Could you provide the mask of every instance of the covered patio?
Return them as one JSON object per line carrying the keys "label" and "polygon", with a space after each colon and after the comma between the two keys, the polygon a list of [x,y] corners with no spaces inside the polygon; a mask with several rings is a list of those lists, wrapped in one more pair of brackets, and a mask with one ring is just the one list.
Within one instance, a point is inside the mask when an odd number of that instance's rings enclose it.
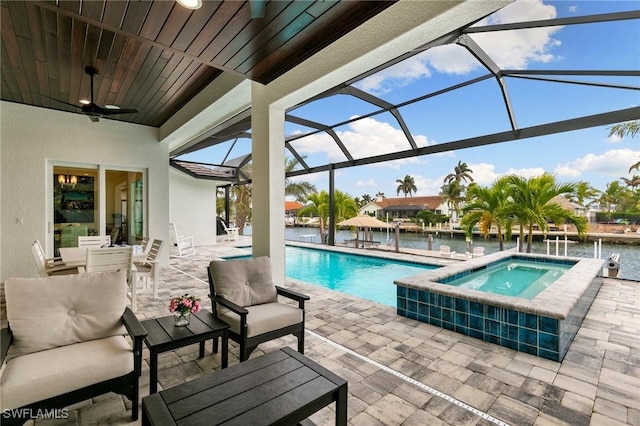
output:
{"label": "covered patio", "polygon": [[[108,168],[144,173],[144,235],[169,241],[169,222],[177,222],[181,233],[196,236],[196,255],[178,259],[163,255],[158,299],[143,294],[138,297],[138,316],[143,319],[167,315],[169,297],[187,292],[200,296],[209,309],[206,267],[208,261],[241,253],[240,246],[251,245],[254,255],[268,255],[273,259],[275,280],[285,282],[285,240],[282,220],[284,147],[296,141],[284,139],[286,112],[302,102],[341,90],[339,86],[435,41],[486,16],[511,1],[490,2],[429,2],[432,10],[412,1],[385,4],[370,20],[352,28],[348,19],[342,36],[310,53],[303,47],[297,60],[271,60],[288,67],[261,79],[197,57],[174,46],[158,26],[133,35],[104,21],[97,2],[83,2],[93,6],[74,12],[72,3],[3,2],[3,45],[14,54],[23,45],[26,58],[35,59],[25,72],[21,65],[7,73],[11,61],[3,61],[2,119],[0,281],[17,276],[35,276],[36,272],[27,250],[34,240],[42,240],[48,255],[53,256],[53,166],[92,165],[103,179]],[[533,357],[396,315],[396,309],[289,279],[285,285],[311,296],[307,316],[306,355],[349,381],[349,421],[351,425],[500,424],[640,424],[639,286],[635,283],[607,278],[562,364]],[[215,240],[215,185],[228,183],[220,177],[197,179],[170,166],[171,158],[232,129],[251,130],[251,156],[254,163],[252,208],[264,212],[253,220],[254,236],[229,242]],[[43,44],[34,56],[28,30],[17,25],[28,17],[45,18],[38,30],[55,25],[58,13],[69,29],[72,18],[88,28],[88,58],[82,56],[85,38],[75,44],[80,55],[64,63],[61,81],[77,82],[60,106],[42,96],[63,97],[62,91],[47,86],[59,80],[44,75],[45,36],[33,38]],[[135,118],[94,122],[71,108],[90,83],[81,77],[83,63],[100,59],[122,92],[111,93],[106,77],[100,105],[112,100],[145,112]],[[205,358],[198,359],[196,345],[160,355],[159,388],[165,389],[218,370],[221,356],[212,354],[209,342]],[[67,424],[129,424],[128,401],[112,393],[72,406]],[[545,128],[516,128],[482,138],[486,144],[597,125],[605,125],[639,116],[637,106],[585,118],[553,123]],[[172,88],[185,97],[158,113],[161,106],[144,95],[162,96],[158,88],[166,77],[150,58],[160,59],[157,64],[178,62],[178,57],[195,62],[188,69],[197,84]],[[102,32],[119,38],[121,51],[128,42],[139,54],[125,57],[117,74],[119,55],[109,67],[97,40]],[[165,17],[168,29],[172,19],[189,19],[180,9],[169,13],[169,2],[136,2],[131,13],[141,27],[147,13],[142,7],[168,8],[148,15]],[[386,154],[384,159],[433,154],[467,147],[476,140],[468,139],[430,147],[413,146],[409,151]],[[295,342],[286,337],[260,346],[252,358]],[[149,355],[146,351],[141,380],[141,396],[149,394]],[[328,408],[311,417],[319,425],[333,423],[333,414]],[[354,159],[336,164],[340,169],[373,160]],[[292,176],[324,170],[324,165],[297,170]],[[7,13],[14,13],[18,36],[8,24]],[[237,364],[237,347],[231,343],[230,365]],[[250,2],[225,2],[248,12]],[[127,75],[132,58],[138,60],[135,73]],[[47,46],[56,45],[56,34],[48,33]],[[186,64],[178,74],[174,80],[187,79]],[[107,212],[101,211],[96,222],[104,224]],[[152,84],[144,81],[149,72],[157,79]],[[399,106],[379,105],[381,111]],[[498,69],[490,78],[502,78]],[[195,39],[192,26],[184,26]],[[637,10],[627,17],[637,19]]]}
{"label": "covered patio", "polygon": [[[558,363],[521,353],[397,315],[393,308],[306,283],[287,280],[287,286],[311,296],[307,306],[305,355],[349,381],[348,415],[349,425],[506,425],[549,424],[586,425],[640,424],[640,380],[638,343],[640,332],[637,322],[639,291],[637,283],[614,279],[606,280],[563,362]],[[169,265],[162,268],[159,298],[154,300],[149,294],[140,294],[138,315],[141,319],[167,315],[169,297],[187,292],[200,295],[206,309],[210,309],[206,268],[208,261],[246,253],[247,237],[241,237],[240,241],[200,247],[194,256],[187,258],[172,258]],[[194,345],[159,355],[159,389],[166,389],[220,369],[220,354],[214,354],[208,341],[205,358],[198,359],[198,346]],[[129,402],[116,394],[109,394],[73,406],[68,424],[126,424],[130,422]],[[286,345],[295,348],[296,339],[289,336],[259,346],[250,358],[258,357]],[[145,348],[140,394],[145,397],[149,391],[149,354]],[[332,405],[310,418],[318,425],[334,424]],[[229,365],[238,364],[238,347],[231,342]]]}

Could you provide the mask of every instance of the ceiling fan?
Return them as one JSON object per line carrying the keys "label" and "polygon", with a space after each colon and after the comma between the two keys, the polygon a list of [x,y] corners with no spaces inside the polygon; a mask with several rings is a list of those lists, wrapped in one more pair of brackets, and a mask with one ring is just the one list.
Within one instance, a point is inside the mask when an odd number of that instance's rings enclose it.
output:
{"label": "ceiling fan", "polygon": [[55,101],[77,108],[81,108],[81,113],[88,116],[92,122],[98,122],[100,117],[122,114],[137,113],[137,109],[125,109],[114,106],[108,106],[102,107],[94,103],[94,76],[99,74],[97,68],[90,66],[86,66],[84,70],[90,77],[90,101],[87,103],[81,106],[76,105],[41,95],[42,96]]}

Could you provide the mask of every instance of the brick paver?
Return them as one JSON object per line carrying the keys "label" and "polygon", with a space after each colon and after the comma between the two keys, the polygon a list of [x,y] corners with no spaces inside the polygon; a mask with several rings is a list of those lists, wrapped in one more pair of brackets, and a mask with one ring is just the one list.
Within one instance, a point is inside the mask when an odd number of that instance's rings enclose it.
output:
{"label": "brick paver", "polygon": [[[640,282],[606,279],[563,363],[557,363],[539,358],[396,315],[394,308],[342,294],[317,286],[288,280],[287,286],[311,296],[307,306],[307,330],[305,354],[349,381],[349,424],[354,426],[381,425],[389,426],[438,425],[488,425],[493,423],[451,401],[430,393],[429,388],[446,394],[507,424],[522,425],[640,424]],[[238,242],[221,242],[216,246],[198,247],[196,255],[185,259],[171,258],[171,266],[162,268],[159,299],[155,300],[148,294],[139,294],[137,315],[142,319],[168,314],[167,303],[172,295],[187,292],[198,295],[209,305],[206,265],[211,260],[248,251],[239,249],[250,241],[241,236]],[[212,354],[209,342],[205,359],[197,359],[197,345],[164,354],[160,357],[159,388],[164,389],[216,371],[220,364],[220,354]],[[112,394],[74,406],[68,424],[129,424],[130,418],[124,409],[131,406],[126,399]],[[290,336],[260,345],[251,357],[257,357],[286,345],[296,348],[296,339]],[[333,406],[311,417],[320,426],[333,424]],[[142,397],[149,393],[148,368],[148,351],[145,350],[141,391]],[[229,365],[237,364],[238,347],[230,341]],[[353,354],[349,350],[388,367],[387,372]],[[417,380],[420,386],[402,378]]]}

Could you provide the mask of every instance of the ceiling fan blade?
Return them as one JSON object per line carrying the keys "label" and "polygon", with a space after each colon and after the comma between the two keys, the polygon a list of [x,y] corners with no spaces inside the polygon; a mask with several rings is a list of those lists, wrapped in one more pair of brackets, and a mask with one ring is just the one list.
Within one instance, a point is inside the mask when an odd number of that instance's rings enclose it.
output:
{"label": "ceiling fan blade", "polygon": [[67,102],[63,101],[53,98],[40,94],[38,95],[43,98],[44,98],[66,105],[76,108],[81,108],[81,106],[72,104]]}
{"label": "ceiling fan blade", "polygon": [[139,112],[135,109],[103,109],[103,115],[112,115],[123,114],[135,113]]}
{"label": "ceiling fan blade", "polygon": [[264,18],[265,14],[265,1],[263,0],[249,0],[250,6],[250,15],[252,19],[255,19]]}

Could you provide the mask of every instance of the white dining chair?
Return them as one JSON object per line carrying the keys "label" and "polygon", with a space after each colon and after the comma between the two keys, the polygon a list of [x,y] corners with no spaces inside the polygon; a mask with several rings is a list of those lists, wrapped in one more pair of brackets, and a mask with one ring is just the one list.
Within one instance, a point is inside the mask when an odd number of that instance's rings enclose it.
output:
{"label": "white dining chair", "polygon": [[107,248],[89,247],[86,251],[86,260],[84,270],[86,273],[124,270],[126,274],[128,284],[130,288],[131,309],[135,312],[136,304],[136,287],[135,283],[137,283],[136,270],[133,264],[133,246],[125,247],[112,247]]}
{"label": "white dining chair", "polygon": [[111,245],[111,237],[109,234],[104,236],[78,236],[78,247],[107,247]]}
{"label": "white dining chair", "polygon": [[153,294],[154,300],[158,295],[158,274],[160,266],[159,263],[159,257],[163,247],[163,241],[154,238],[149,245],[149,249],[146,260],[143,262],[134,262],[136,282],[133,284],[137,287],[138,282],[137,281],[141,279],[144,280],[144,289],[149,289],[149,278],[153,279]]}
{"label": "white dining chair", "polygon": [[47,259],[44,251],[39,240],[35,240],[31,247],[33,257],[40,276],[44,277],[52,275],[78,274],[78,267],[68,266],[59,258],[51,258]]}

